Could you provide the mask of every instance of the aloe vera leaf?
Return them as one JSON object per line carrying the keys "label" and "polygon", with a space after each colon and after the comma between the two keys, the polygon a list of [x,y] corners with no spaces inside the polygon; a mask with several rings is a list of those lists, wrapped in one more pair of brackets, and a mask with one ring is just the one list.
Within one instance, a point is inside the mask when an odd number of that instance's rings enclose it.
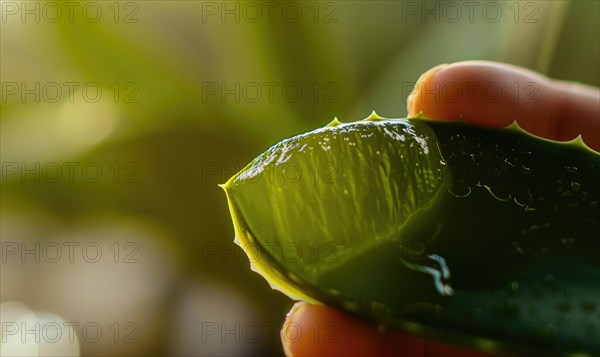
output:
{"label": "aloe vera leaf", "polygon": [[[600,250],[599,210],[600,155],[585,147],[581,140],[559,143],[537,138],[514,126],[503,129],[487,129],[456,122],[440,122],[421,119],[386,119],[373,115],[365,120],[346,124],[335,121],[323,128],[281,141],[262,154],[224,185],[236,230],[236,240],[249,255],[254,269],[262,273],[272,284],[294,298],[333,305],[382,325],[409,330],[429,330],[442,340],[451,340],[486,350],[528,352],[550,347],[555,355],[597,352],[600,348],[600,264],[597,255]],[[318,170],[328,166],[327,176]]]}

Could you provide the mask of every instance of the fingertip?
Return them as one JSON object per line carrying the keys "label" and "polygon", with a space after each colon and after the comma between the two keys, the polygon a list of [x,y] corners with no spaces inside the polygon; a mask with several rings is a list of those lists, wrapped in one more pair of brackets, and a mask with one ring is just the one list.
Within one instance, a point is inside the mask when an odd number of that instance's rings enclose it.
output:
{"label": "fingertip", "polygon": [[413,89],[407,98],[407,108],[408,116],[410,117],[418,115],[422,110],[422,105],[421,94],[419,89],[423,87],[423,83],[429,83],[434,74],[448,65],[444,63],[433,67],[428,70],[421,75],[418,79]]}
{"label": "fingertip", "polygon": [[430,118],[444,120],[451,120],[461,117],[470,123],[481,126],[501,128],[509,125],[515,121],[525,130],[532,134],[552,140],[565,141],[574,139],[580,134],[586,144],[596,151],[600,151],[600,93],[598,89],[577,84],[554,81],[530,70],[506,64],[483,61],[465,61],[434,67],[423,74],[417,82],[407,101],[408,115],[413,116],[421,113]]}
{"label": "fingertip", "polygon": [[324,306],[299,303],[292,308],[281,331],[281,338],[286,356],[377,356],[396,355],[400,352],[414,356],[416,350],[423,351],[423,341],[417,338],[417,348],[412,344],[392,338],[391,333],[382,333],[372,325],[343,313],[335,309]]}
{"label": "fingertip", "polygon": [[281,331],[281,339],[285,354],[289,356],[367,356],[376,355],[377,345],[377,331],[371,327],[334,309],[318,305],[313,305],[303,302],[297,302],[287,316]]}
{"label": "fingertip", "polygon": [[519,100],[520,91],[516,88],[507,88],[514,82],[519,82],[522,78],[514,79],[515,67],[484,61],[464,61],[433,68],[420,77],[416,84],[410,99],[409,115],[413,116],[421,112],[428,117],[441,120],[453,120],[460,117],[474,124],[491,127],[505,127],[515,120],[514,114],[520,111],[516,104]]}

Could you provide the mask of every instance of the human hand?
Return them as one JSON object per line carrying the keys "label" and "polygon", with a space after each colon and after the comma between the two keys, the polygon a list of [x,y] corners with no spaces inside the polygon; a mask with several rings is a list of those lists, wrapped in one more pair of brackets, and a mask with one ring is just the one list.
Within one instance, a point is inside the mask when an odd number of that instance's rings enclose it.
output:
{"label": "human hand", "polygon": [[[421,112],[428,117],[443,120],[451,120],[461,116],[468,122],[476,125],[502,128],[516,121],[526,131],[545,138],[561,141],[572,140],[579,135],[590,148],[600,152],[600,91],[596,88],[573,83],[554,81],[525,69],[498,63],[478,61],[469,61],[434,67],[420,77],[407,102],[409,116],[414,116]],[[281,333],[282,342],[287,355],[300,356],[377,356],[468,357],[499,356],[434,342],[402,331],[380,332],[376,327],[330,307],[297,302],[289,313]],[[291,328],[297,329],[296,333],[290,332]]]}

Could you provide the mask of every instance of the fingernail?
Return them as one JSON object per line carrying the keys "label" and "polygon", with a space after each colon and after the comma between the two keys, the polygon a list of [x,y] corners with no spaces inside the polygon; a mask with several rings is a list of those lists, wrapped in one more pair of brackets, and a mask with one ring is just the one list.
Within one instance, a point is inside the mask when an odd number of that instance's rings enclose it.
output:
{"label": "fingernail", "polygon": [[286,318],[289,319],[294,315],[299,313],[307,304],[305,301],[300,301],[296,303],[295,303],[290,311],[287,313]]}
{"label": "fingernail", "polygon": [[421,75],[418,79],[413,89],[407,98],[407,106],[408,116],[413,116],[419,113],[418,112],[415,104],[417,104],[416,99],[418,95],[419,89],[422,85],[428,81],[431,76],[432,76],[441,69],[447,66],[445,62],[444,64],[440,64],[428,70]]}

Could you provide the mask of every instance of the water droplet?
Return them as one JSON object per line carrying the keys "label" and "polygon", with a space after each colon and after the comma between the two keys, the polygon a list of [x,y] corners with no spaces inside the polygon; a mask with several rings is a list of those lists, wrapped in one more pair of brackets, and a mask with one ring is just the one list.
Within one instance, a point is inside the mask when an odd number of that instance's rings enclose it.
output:
{"label": "water droplet", "polygon": [[525,175],[527,175],[531,173],[531,169],[525,166],[521,165],[520,168],[520,174]]}
{"label": "water droplet", "polygon": [[443,296],[448,296],[453,295],[453,290],[449,283],[450,277],[450,271],[444,258],[436,254],[430,254],[416,262],[405,261],[405,264],[410,268],[417,271],[430,274],[433,278],[435,289]]}
{"label": "water droplet", "polygon": [[539,227],[541,226],[533,224],[535,225],[533,225],[526,229],[522,230],[522,234],[524,235],[532,233],[537,231],[541,228]]}
{"label": "water droplet", "polygon": [[518,197],[514,197],[513,201],[516,202],[514,203],[521,207],[527,207],[527,204],[525,203],[518,202],[520,201],[516,198]]}
{"label": "water droplet", "polygon": [[[459,198],[463,198],[468,196],[470,195],[472,191],[471,187],[467,186],[466,189],[462,188],[458,188],[457,190],[456,184],[454,187],[448,189],[448,192],[455,197]],[[453,192],[456,191],[458,192]]]}
{"label": "water droplet", "polygon": [[513,170],[515,166],[507,159],[506,159],[501,163],[500,164],[500,168],[502,171],[503,172],[507,172]]}
{"label": "water droplet", "polygon": [[568,246],[572,245],[575,241],[575,239],[573,238],[563,238],[560,240],[563,245]]}
{"label": "water droplet", "polygon": [[565,166],[565,168],[569,173],[573,173],[573,174],[578,172],[578,168],[573,166]]}
{"label": "water droplet", "polygon": [[524,255],[526,253],[524,249],[519,246],[516,242],[512,242],[514,248],[516,253],[520,255]]}
{"label": "water droplet", "polygon": [[492,190],[492,187],[487,185],[484,185],[484,186],[491,195],[496,199],[503,202],[507,201],[511,199],[511,195],[510,194],[506,194],[501,196],[496,193],[495,194]]}
{"label": "water droplet", "polygon": [[561,197],[565,198],[569,198],[574,196],[573,192],[569,190],[565,191],[561,194]]}

